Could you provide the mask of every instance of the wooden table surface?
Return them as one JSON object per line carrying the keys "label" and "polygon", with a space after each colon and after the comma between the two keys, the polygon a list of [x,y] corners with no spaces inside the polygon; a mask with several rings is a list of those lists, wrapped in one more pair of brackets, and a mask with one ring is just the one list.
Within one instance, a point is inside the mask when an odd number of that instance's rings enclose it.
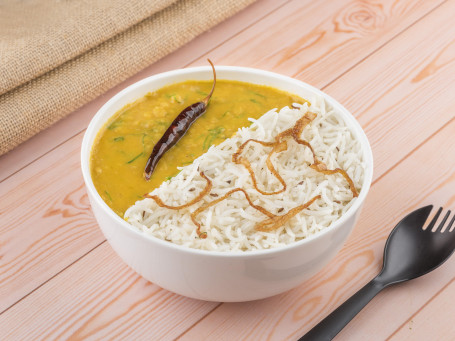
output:
{"label": "wooden table surface", "polygon": [[[429,204],[455,209],[455,0],[368,0],[364,1],[342,0],[261,0],[165,58],[147,68],[0,158],[0,340],[70,339],[171,340],[295,340],[376,275],[382,264],[382,253],[388,233],[405,214],[418,207]],[[218,65],[249,66],[273,71],[302,80],[327,92],[351,111],[365,130],[372,146],[375,161],[373,184],[357,225],[341,251],[332,262],[312,278],[293,290],[271,298],[247,303],[219,303],[194,300],[171,293],[140,277],[123,263],[110,247],[98,227],[89,204],[80,169],[80,148],[83,134],[91,118],[106,100],[125,87],[147,76],[173,69],[205,64],[208,56]],[[455,256],[432,273],[415,280],[384,290],[337,336],[336,340],[454,340]]]}

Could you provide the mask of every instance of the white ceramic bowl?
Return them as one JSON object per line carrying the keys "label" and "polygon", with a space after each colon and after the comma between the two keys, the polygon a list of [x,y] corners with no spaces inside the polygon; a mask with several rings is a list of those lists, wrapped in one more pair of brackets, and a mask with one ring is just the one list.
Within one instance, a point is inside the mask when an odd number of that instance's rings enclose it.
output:
{"label": "white ceramic bowl", "polygon": [[342,246],[353,228],[372,181],[373,160],[370,145],[361,127],[351,114],[334,99],[315,88],[298,80],[277,74],[251,68],[216,66],[218,79],[229,79],[267,85],[307,98],[315,94],[321,95],[340,113],[363,147],[364,159],[367,165],[364,182],[359,197],[352,207],[332,226],[315,235],[285,247],[268,250],[261,250],[242,253],[227,253],[190,249],[167,242],[142,233],[115,214],[100,197],[95,188],[90,175],[89,161],[91,148],[97,133],[107,120],[125,105],[142,97],[147,93],[172,83],[188,80],[212,80],[211,67],[199,67],[177,70],[155,75],[135,83],[114,96],[99,110],[90,123],[83,139],[81,154],[82,172],[94,214],[105,236],[113,248],[126,263],[144,278],[168,290],[186,296],[204,300],[229,302],[254,300],[269,297],[283,292],[295,287],[316,273],[332,259]]}

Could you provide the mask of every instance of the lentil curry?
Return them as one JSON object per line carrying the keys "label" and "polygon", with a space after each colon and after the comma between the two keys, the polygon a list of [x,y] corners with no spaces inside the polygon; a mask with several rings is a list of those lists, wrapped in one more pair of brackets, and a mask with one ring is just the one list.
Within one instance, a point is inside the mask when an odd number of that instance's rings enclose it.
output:
{"label": "lentil curry", "polygon": [[146,181],[143,176],[144,166],[151,151],[173,120],[183,109],[207,96],[212,86],[212,81],[188,81],[167,86],[148,94],[144,97],[126,106],[113,116],[98,133],[92,149],[90,163],[92,180],[98,192],[103,199],[121,218],[127,208],[142,199],[145,194],[160,186],[162,182],[171,178],[179,172],[178,167],[192,163],[194,159],[206,152],[211,145],[220,143],[234,134],[238,128],[250,125],[248,118],[258,118],[270,109],[290,106],[295,102],[301,103],[305,100],[293,95],[270,87],[229,80],[219,80],[206,113],[197,119],[182,139],[164,155],[151,176],[150,181]]}

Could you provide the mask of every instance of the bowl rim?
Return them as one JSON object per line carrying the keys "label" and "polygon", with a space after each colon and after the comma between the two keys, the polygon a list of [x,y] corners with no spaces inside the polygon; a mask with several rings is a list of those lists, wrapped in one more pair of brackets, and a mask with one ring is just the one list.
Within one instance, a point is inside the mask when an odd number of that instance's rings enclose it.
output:
{"label": "bowl rim", "polygon": [[[354,133],[356,138],[360,140],[364,155],[364,162],[366,166],[363,185],[358,197],[354,203],[341,217],[328,227],[304,239],[277,248],[245,251],[224,251],[204,250],[182,246],[171,242],[165,241],[141,231],[120,217],[108,206],[97,192],[90,175],[90,155],[92,146],[89,142],[92,136],[97,134],[99,130],[95,130],[96,123],[101,120],[105,113],[114,104],[125,95],[146,84],[175,76],[201,73],[212,72],[210,66],[199,66],[181,69],[177,69],[152,75],[130,85],[109,99],[97,112],[91,120],[84,134],[81,149],[81,169],[85,185],[89,193],[98,206],[116,222],[130,233],[166,248],[171,248],[178,252],[225,258],[251,257],[273,255],[289,251],[313,242],[338,229],[360,209],[371,186],[373,174],[373,156],[371,146],[365,133],[358,121],[345,107],[329,95],[313,86],[294,78],[273,72],[255,68],[234,66],[216,66],[217,72],[237,72],[254,74],[272,79],[278,79],[285,82],[302,86],[311,92],[323,97],[327,101],[339,112],[346,123]],[[118,111],[110,113],[102,122],[104,123]]]}

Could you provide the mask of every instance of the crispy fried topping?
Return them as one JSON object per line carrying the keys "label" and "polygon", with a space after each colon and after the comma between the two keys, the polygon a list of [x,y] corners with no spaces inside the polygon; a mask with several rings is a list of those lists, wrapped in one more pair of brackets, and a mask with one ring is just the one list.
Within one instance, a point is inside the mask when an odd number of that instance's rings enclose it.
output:
{"label": "crispy fried topping", "polygon": [[[199,194],[199,195],[189,202],[185,204],[177,206],[173,206],[167,205],[158,197],[159,196],[147,194],[143,197],[152,199],[156,202],[158,206],[163,207],[174,210],[177,210],[185,208],[190,206],[198,202],[207,194],[211,191],[212,187],[212,183],[210,179],[205,176],[204,172],[201,171],[199,174],[202,177],[207,181],[207,183],[205,187]],[[189,190],[191,191],[193,188]]]}
{"label": "crispy fried topping", "polygon": [[201,229],[201,224],[197,222],[196,218],[198,214],[210,207],[224,200],[231,195],[236,192],[242,192],[246,198],[250,206],[254,208],[270,218],[276,217],[276,216],[264,208],[260,206],[254,204],[248,194],[244,189],[240,188],[236,188],[231,190],[221,197],[217,199],[210,202],[204,204],[191,213],[191,218],[193,222],[197,227],[197,233],[200,238],[206,238],[201,236],[202,232],[201,234],[200,227]]}
{"label": "crispy fried topping", "polygon": [[283,225],[300,212],[310,206],[314,202],[322,197],[319,194],[311,199],[307,202],[294,208],[290,210],[285,214],[280,216],[276,216],[265,220],[260,222],[255,225],[255,230],[263,232],[268,232],[276,229]]}
{"label": "crispy fried topping", "polygon": [[[304,116],[297,121],[293,127],[282,132],[276,136],[274,142],[268,142],[251,139],[242,144],[232,158],[234,163],[241,164],[247,169],[251,176],[255,189],[263,195],[270,195],[282,193],[286,190],[286,183],[276,170],[271,161],[271,157],[273,153],[278,153],[287,150],[287,142],[284,140],[287,136],[293,138],[296,143],[303,145],[309,148],[313,155],[313,163],[309,166],[315,170],[326,175],[332,175],[338,173],[342,175],[346,180],[354,197],[359,195],[352,180],[346,172],[340,168],[337,168],[333,170],[328,170],[326,165],[323,162],[319,161],[310,143],[301,139],[302,130],[315,119],[317,115],[311,112],[307,112]],[[284,186],[281,190],[269,193],[263,191],[258,188],[256,177],[249,161],[245,158],[241,156],[241,154],[249,142],[255,142],[263,145],[267,147],[272,147],[271,151],[268,155],[266,163],[268,168],[280,182]]]}

